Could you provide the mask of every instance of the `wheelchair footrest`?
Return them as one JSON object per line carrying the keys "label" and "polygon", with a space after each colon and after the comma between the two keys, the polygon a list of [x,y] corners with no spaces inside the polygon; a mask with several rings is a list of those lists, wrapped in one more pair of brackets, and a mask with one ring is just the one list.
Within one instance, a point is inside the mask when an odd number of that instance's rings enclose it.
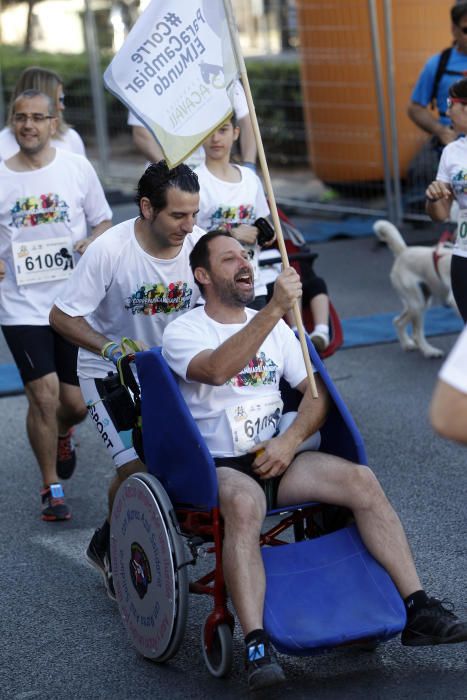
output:
{"label": "wheelchair footrest", "polygon": [[390,577],[365,548],[355,525],[316,539],[274,547],[263,547],[262,552],[266,573],[266,594],[264,614],[264,626],[274,645],[280,652],[297,655],[306,655],[364,639],[384,640],[396,635],[403,629],[406,619],[404,604]]}

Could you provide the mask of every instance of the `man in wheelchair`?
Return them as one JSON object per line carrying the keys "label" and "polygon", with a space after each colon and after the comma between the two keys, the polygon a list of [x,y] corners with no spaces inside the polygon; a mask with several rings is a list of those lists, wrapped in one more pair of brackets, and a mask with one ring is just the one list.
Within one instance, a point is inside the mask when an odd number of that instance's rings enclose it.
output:
{"label": "man in wheelchair", "polygon": [[[272,299],[259,313],[246,308],[254,296],[253,274],[244,249],[229,233],[213,231],[199,239],[190,255],[190,265],[207,304],[178,318],[164,330],[163,355],[178,377],[182,394],[215,461],[218,475],[220,507],[224,522],[223,568],[227,587],[244,633],[249,687],[255,689],[281,681],[284,675],[268,641],[263,625],[265,577],[258,539],[267,509],[265,487],[272,484],[278,507],[313,500],[342,506],[351,510],[362,538],[369,551],[390,575],[405,603],[408,621],[402,633],[402,643],[411,647],[467,641],[467,623],[461,621],[437,599],[428,597],[422,587],[402,525],[370,468],[318,451],[299,452],[303,441],[314,435],[315,444],[319,444],[318,432],[324,423],[330,402],[324,384],[318,379],[319,399],[312,399],[300,346],[294,334],[281,319],[301,295],[301,280],[292,268],[287,269],[277,278]],[[276,417],[283,409],[278,386],[282,376],[303,395],[296,417],[287,429],[276,433]]]}

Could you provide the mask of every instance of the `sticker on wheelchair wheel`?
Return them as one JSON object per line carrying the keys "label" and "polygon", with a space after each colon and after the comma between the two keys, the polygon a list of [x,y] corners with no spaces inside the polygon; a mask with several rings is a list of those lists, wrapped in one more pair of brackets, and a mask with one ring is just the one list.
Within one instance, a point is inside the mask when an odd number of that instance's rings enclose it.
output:
{"label": "sticker on wheelchair wheel", "polygon": [[131,477],[120,488],[113,507],[111,529],[111,555],[114,585],[120,613],[127,631],[134,646],[145,657],[156,659],[163,656],[171,641],[177,609],[176,572],[170,537],[159,504],[148,486],[139,479]]}

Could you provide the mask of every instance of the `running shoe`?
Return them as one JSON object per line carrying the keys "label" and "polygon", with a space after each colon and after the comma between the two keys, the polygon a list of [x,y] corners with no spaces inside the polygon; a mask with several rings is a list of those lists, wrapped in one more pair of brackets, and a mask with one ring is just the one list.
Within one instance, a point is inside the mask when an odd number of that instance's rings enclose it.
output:
{"label": "running shoe", "polygon": [[63,489],[60,483],[53,483],[41,490],[42,512],[41,518],[46,521],[60,521],[69,520],[71,517],[71,511],[65,502]]}
{"label": "running shoe", "polygon": [[248,689],[253,691],[275,685],[285,681],[285,675],[267,639],[259,639],[249,644],[246,648],[246,666],[248,677]]}
{"label": "running shoe", "polygon": [[57,455],[56,466],[57,474],[60,479],[67,479],[71,477],[74,471],[76,464],[76,455],[75,444],[73,438],[74,429],[70,428],[65,436],[58,436]]}
{"label": "running shoe", "polygon": [[[441,601],[435,598],[429,598],[424,606],[415,612],[409,619],[401,635],[402,644],[408,646],[421,646],[456,643],[467,641],[467,622],[461,622],[452,610],[452,604],[448,601]],[[443,604],[449,605],[451,609],[446,608]]]}
{"label": "running shoe", "polygon": [[329,345],[330,341],[329,334],[322,331],[312,331],[310,334],[310,339],[318,353],[321,353],[325,351]]}
{"label": "running shoe", "polygon": [[106,524],[105,526],[96,530],[86,550],[85,555],[89,563],[102,575],[107,594],[109,598],[115,601],[116,597],[113,583],[113,579],[110,556],[110,549],[109,528]]}

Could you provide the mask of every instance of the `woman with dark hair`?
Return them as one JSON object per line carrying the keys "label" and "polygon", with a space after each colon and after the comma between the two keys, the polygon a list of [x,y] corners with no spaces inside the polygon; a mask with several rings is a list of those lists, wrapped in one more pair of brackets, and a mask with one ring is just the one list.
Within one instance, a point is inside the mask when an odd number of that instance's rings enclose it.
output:
{"label": "woman with dark hair", "polygon": [[76,153],[85,156],[85,150],[83,142],[78,133],[67,124],[64,118],[65,100],[62,79],[56,72],[35,66],[31,66],[25,69],[19,77],[10,101],[8,116],[8,124],[0,133],[0,160],[6,160],[13,156],[19,149],[13,130],[11,129],[12,109],[17,96],[27,90],[37,90],[49,97],[52,101],[58,121],[57,132],[51,140],[51,146]]}
{"label": "woman with dark hair", "polygon": [[453,294],[463,320],[467,323],[467,137],[467,77],[451,85],[447,102],[447,113],[451,120],[456,133],[463,136],[448,144],[443,150],[436,178],[428,187],[426,191],[426,210],[433,221],[443,221],[449,217],[452,203],[456,201],[459,207],[457,234],[453,251],[451,267],[451,279]]}

